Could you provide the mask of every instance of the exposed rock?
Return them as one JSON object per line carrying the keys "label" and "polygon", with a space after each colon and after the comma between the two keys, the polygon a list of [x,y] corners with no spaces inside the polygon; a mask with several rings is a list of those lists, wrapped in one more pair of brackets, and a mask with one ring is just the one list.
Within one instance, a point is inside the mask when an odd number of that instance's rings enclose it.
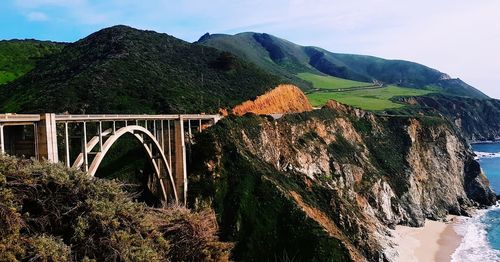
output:
{"label": "exposed rock", "polygon": [[492,99],[476,99],[460,97],[437,95],[431,96],[407,97],[399,97],[399,101],[413,106],[414,111],[429,115],[431,114],[444,116],[460,130],[464,137],[470,141],[500,140],[500,100]]}
{"label": "exposed rock", "polygon": [[297,260],[314,260],[334,257],[338,260],[368,261],[393,261],[395,253],[387,229],[399,224],[422,226],[426,218],[438,219],[450,214],[467,214],[470,208],[494,204],[495,198],[467,143],[447,120],[436,117],[379,116],[331,101],[321,110],[287,115],[277,120],[249,115],[242,117],[228,117],[201,135],[193,149],[193,168],[191,172],[191,203],[207,203],[212,205],[218,214],[224,239],[238,242],[234,251],[235,259],[282,257],[284,253]]}

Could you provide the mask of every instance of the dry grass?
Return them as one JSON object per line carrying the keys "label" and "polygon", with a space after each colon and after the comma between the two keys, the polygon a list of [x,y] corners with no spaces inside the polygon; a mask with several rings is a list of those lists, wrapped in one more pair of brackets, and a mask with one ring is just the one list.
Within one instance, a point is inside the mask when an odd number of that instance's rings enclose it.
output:
{"label": "dry grass", "polygon": [[246,101],[239,105],[233,108],[232,112],[237,115],[243,115],[246,113],[251,112],[257,114],[270,114],[293,113],[308,111],[312,110],[312,107],[304,93],[297,87],[292,85],[279,85],[278,87],[258,97],[252,101]]}

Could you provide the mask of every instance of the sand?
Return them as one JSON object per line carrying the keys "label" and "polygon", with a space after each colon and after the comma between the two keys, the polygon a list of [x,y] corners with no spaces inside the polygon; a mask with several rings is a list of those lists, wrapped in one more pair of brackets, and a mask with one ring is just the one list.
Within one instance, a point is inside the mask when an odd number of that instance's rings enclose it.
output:
{"label": "sand", "polygon": [[453,228],[454,221],[456,221],[456,217],[450,216],[448,218],[449,222],[442,222],[427,220],[424,227],[417,228],[402,226],[397,226],[395,232],[394,230],[395,241],[398,245],[397,250],[399,254],[397,261],[405,262],[416,261],[439,261],[437,262],[451,261],[451,256],[461,243],[461,236],[457,234]]}

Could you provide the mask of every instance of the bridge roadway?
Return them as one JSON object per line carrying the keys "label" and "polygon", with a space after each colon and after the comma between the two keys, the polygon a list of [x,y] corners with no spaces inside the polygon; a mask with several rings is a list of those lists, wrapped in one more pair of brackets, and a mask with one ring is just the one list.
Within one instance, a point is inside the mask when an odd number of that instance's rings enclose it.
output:
{"label": "bridge roadway", "polygon": [[[95,175],[106,154],[115,142],[124,135],[131,135],[143,145],[144,151],[151,164],[155,176],[148,178],[148,185],[160,184],[159,188],[149,188],[165,202],[185,203],[187,195],[188,183],[186,165],[186,145],[192,142],[193,133],[200,132],[205,128],[214,124],[220,119],[221,115],[190,114],[178,115],[77,115],[44,113],[46,114],[0,114],[0,153],[5,154],[30,157],[55,163],[63,162],[66,166],[82,170],[91,176]],[[77,142],[75,147],[75,138]]]}

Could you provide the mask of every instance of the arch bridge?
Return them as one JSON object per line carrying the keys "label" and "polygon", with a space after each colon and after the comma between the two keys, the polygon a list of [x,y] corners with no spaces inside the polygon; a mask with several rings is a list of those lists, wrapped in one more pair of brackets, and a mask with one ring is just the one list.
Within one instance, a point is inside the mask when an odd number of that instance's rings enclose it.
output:
{"label": "arch bridge", "polygon": [[12,155],[33,157],[40,160],[44,159],[54,163],[63,162],[66,166],[82,170],[90,176],[94,176],[107,153],[115,143],[124,135],[132,136],[141,144],[154,173],[152,180],[159,185],[158,194],[163,201],[185,204],[187,196],[188,185],[186,165],[186,145],[190,145],[194,133],[199,132],[215,123],[222,117],[218,115],[190,114],[182,115],[75,115],[47,113],[45,114],[0,114],[0,152]]}

